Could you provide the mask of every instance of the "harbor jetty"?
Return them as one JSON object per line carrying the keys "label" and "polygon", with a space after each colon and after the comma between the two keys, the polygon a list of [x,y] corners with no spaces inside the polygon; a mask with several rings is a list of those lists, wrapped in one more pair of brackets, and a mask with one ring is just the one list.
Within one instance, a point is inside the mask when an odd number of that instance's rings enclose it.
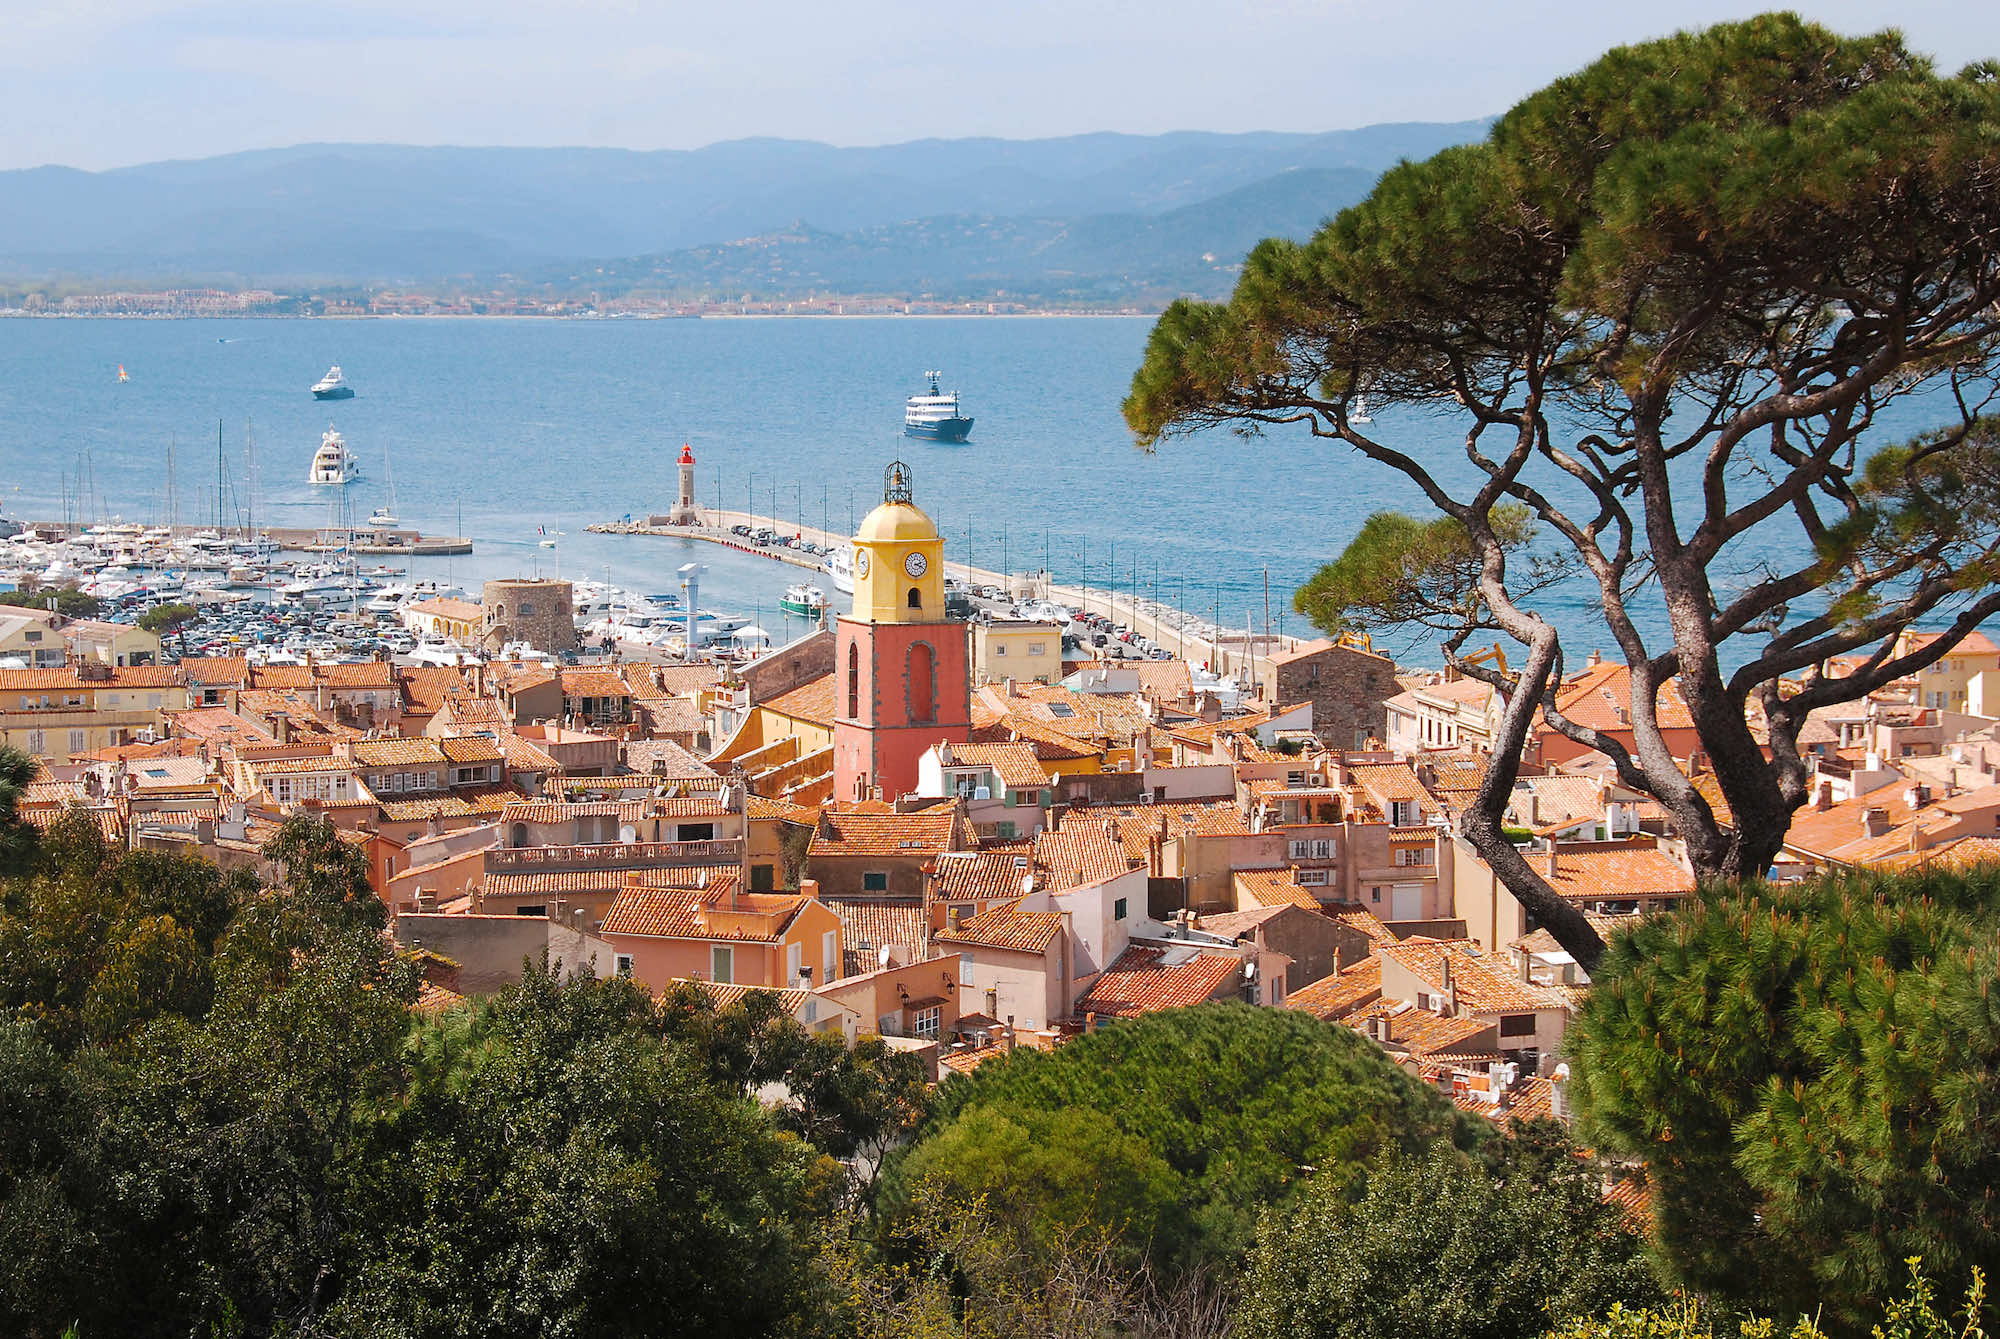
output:
{"label": "harbor jetty", "polygon": [[[972,589],[992,587],[1010,600],[1042,599],[1082,612],[1095,613],[1123,625],[1194,664],[1206,664],[1218,675],[1263,673],[1271,657],[1298,648],[1302,639],[1243,628],[1219,627],[1193,610],[1179,610],[1171,599],[1154,599],[1129,591],[1060,583],[1045,571],[1004,573],[948,558],[944,572]],[[785,519],[732,509],[701,508],[693,521],[676,525],[663,515],[643,520],[604,522],[587,526],[590,533],[698,539],[826,576],[823,556],[790,543],[795,540],[827,551],[850,543],[847,535]],[[760,531],[770,531],[772,542],[758,543],[754,537]]]}

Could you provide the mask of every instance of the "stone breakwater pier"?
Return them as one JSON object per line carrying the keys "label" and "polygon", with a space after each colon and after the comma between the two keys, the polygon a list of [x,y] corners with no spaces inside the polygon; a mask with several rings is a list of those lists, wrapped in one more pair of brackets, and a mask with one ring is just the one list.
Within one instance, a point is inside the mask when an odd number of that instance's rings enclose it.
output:
{"label": "stone breakwater pier", "polygon": [[[994,587],[1010,600],[1036,598],[1049,600],[1079,611],[1099,614],[1148,638],[1177,657],[1227,676],[1247,671],[1257,677],[1269,668],[1269,658],[1296,648],[1302,640],[1286,636],[1266,636],[1247,629],[1218,628],[1191,611],[1184,617],[1170,602],[1145,599],[1132,593],[1056,582],[1046,571],[1005,573],[946,558],[944,572],[973,588]],[[657,515],[644,521],[603,522],[586,527],[591,533],[699,539],[797,567],[820,576],[820,584],[832,594],[821,555],[785,543],[794,538],[828,551],[850,543],[849,535],[744,511],[701,508],[696,522],[676,525]],[[777,539],[765,545],[735,531],[743,526],[753,534],[768,529]]]}

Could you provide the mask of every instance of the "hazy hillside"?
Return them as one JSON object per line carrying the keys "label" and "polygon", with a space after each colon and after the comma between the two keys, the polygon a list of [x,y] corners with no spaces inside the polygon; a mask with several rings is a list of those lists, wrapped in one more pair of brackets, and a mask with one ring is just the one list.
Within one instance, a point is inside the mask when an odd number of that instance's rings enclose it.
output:
{"label": "hazy hillside", "polygon": [[[588,262],[645,255],[662,283],[698,273],[736,283],[723,242],[805,232],[816,238],[796,260],[826,288],[964,284],[981,275],[1010,275],[1038,289],[1076,274],[1109,280],[1124,269],[1196,275],[1203,251],[1239,253],[1247,238],[1308,228],[1390,164],[1478,136],[1485,123],[1383,125],[1325,134],[1097,134],[1050,140],[934,140],[863,149],[779,140],[740,140],[691,151],[422,148],[376,145],[311,145],[91,173],[56,167],[0,173],[0,277],[204,278],[263,284],[417,282],[457,276],[556,275]],[[905,246],[925,259],[923,273],[896,264]]]}

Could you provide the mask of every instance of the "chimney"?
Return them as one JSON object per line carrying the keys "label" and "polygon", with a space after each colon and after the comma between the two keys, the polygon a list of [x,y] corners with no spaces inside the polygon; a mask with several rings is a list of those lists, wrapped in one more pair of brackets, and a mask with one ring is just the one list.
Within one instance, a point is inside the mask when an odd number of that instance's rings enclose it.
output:
{"label": "chimney", "polygon": [[1885,835],[1889,826],[1887,811],[1880,806],[1869,806],[1863,810],[1861,817],[1861,826],[1866,837],[1873,839]]}
{"label": "chimney", "polygon": [[964,908],[956,906],[950,906],[947,911],[949,931],[956,932],[962,928],[964,921]]}
{"label": "chimney", "polygon": [[1015,1049],[1016,1043],[1015,1015],[1010,1013],[1007,1017],[1004,1038],[1004,1050],[1010,1053]]}
{"label": "chimney", "polygon": [[1831,783],[1826,781],[1820,781],[1817,787],[1813,806],[1816,812],[1824,812],[1830,809],[1833,804]]}
{"label": "chimney", "polygon": [[1554,880],[1558,874],[1558,844],[1552,836],[1548,842],[1545,856],[1543,873],[1547,879]]}
{"label": "chimney", "polygon": [[1453,969],[1454,955],[1450,948],[1445,948],[1442,958],[1443,993],[1441,1015],[1449,1017],[1456,1016],[1458,1004],[1457,987]]}
{"label": "chimney", "polygon": [[813,968],[808,965],[802,965],[799,970],[797,981],[797,988],[807,991],[812,990]]}

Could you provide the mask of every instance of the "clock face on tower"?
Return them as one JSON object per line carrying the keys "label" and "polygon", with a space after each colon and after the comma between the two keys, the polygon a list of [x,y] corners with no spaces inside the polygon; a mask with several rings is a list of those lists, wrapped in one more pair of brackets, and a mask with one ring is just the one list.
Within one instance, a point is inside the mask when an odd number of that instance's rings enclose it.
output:
{"label": "clock face on tower", "polygon": [[904,562],[905,571],[912,578],[919,578],[927,571],[927,560],[921,552],[910,552]]}
{"label": "clock face on tower", "polygon": [[866,549],[857,550],[855,561],[856,572],[859,576],[866,577],[870,569],[870,556]]}

